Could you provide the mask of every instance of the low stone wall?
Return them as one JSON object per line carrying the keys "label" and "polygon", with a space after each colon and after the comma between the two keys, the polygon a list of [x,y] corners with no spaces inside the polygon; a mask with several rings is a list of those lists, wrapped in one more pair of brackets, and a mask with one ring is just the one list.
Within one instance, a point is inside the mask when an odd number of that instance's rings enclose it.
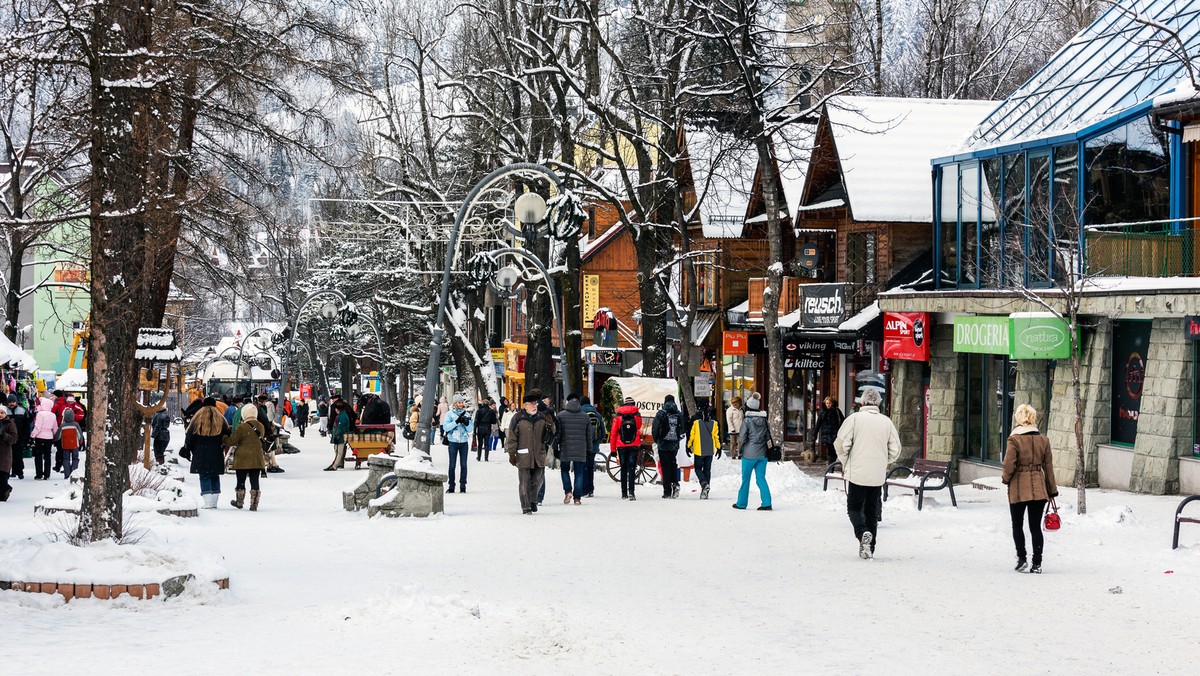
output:
{"label": "low stone wall", "polygon": [[375,499],[379,484],[385,476],[391,474],[397,460],[394,456],[383,454],[377,454],[369,457],[368,462],[369,473],[364,477],[352,488],[343,492],[343,506],[346,511],[356,511],[367,509],[370,501]]}
{"label": "low stone wall", "polygon": [[[75,599],[93,598],[104,600],[116,599],[123,596],[141,600],[154,598],[164,595],[170,597],[181,593],[185,584],[193,576],[181,576],[167,581],[139,584],[88,584],[49,582],[0,581],[0,590],[7,590],[30,593],[61,594],[66,602]],[[225,590],[229,589],[229,577],[212,581],[220,589]]]}
{"label": "low stone wall", "polygon": [[393,471],[398,483],[395,489],[377,499],[371,500],[368,504],[368,516],[373,517],[378,514],[393,517],[407,516],[424,517],[444,512],[444,486],[448,476],[442,473],[404,468],[398,468]]}

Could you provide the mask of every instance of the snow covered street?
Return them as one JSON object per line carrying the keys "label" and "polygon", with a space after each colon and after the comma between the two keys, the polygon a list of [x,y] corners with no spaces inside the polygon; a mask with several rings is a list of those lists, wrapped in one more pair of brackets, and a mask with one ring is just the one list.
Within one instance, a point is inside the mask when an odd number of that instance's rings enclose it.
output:
{"label": "snow covered street", "polygon": [[[194,587],[183,597],[167,600],[104,602],[0,591],[0,627],[9,640],[3,674],[33,675],[85,668],[92,674],[129,674],[164,669],[173,674],[404,674],[419,673],[538,674],[943,673],[1185,673],[1196,660],[1192,619],[1200,598],[1200,527],[1184,528],[1180,550],[1170,551],[1171,516],[1179,498],[1092,490],[1088,516],[1074,515],[1066,489],[1063,530],[1047,535],[1045,575],[1015,574],[1004,492],[960,488],[958,510],[937,493],[921,513],[908,497],[894,496],[885,509],[876,561],[860,561],[839,491],[822,492],[820,483],[787,464],[768,470],[776,511],[760,513],[754,488],[748,512],[730,509],[737,486],[734,461],[717,461],[711,501],[701,502],[694,476],[679,501],[660,500],[658,487],[643,486],[635,503],[623,502],[616,483],[598,473],[596,498],[564,506],[557,473],[550,473],[545,505],[537,515],[520,514],[515,473],[502,456],[470,465],[469,493],[446,496],[446,515],[430,519],[375,520],[342,510],[340,491],[355,480],[355,471],[323,472],[331,456],[327,441],[312,433],[295,441],[303,453],[280,457],[286,472],[265,479],[260,513],[232,509],[233,476],[223,477],[222,506],[195,519],[139,516],[147,537],[220,552],[231,577],[230,591]],[[62,483],[23,480],[0,510],[0,541],[42,533],[48,520],[34,518],[32,504]],[[444,469],[444,450],[434,460]]]}

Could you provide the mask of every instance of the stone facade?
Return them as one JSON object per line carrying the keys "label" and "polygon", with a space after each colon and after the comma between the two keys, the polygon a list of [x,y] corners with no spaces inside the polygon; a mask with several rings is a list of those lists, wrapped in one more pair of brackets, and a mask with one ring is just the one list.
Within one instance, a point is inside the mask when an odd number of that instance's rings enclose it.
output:
{"label": "stone facade", "polygon": [[368,504],[368,516],[374,517],[377,513],[389,517],[411,516],[424,517],[444,512],[444,492],[447,475],[438,472],[399,467],[394,472],[397,482],[396,488],[377,499],[371,500]]}
{"label": "stone facade", "polygon": [[[965,375],[965,364],[962,355],[953,351],[953,326],[939,323],[933,327],[930,363],[931,376],[930,385],[930,414],[927,455],[929,459],[951,463],[963,455],[964,435],[961,422],[965,419],[965,389],[962,382]],[[957,472],[956,463],[951,466]]]}
{"label": "stone facade", "polygon": [[1191,455],[1193,366],[1193,347],[1184,339],[1183,318],[1157,318],[1153,320],[1135,445],[1130,490],[1155,494],[1177,493],[1179,489],[1179,455]]}
{"label": "stone facade", "polygon": [[[1099,319],[1093,329],[1084,331],[1080,371],[1081,398],[1083,407],[1083,435],[1085,454],[1085,467],[1084,478],[1087,486],[1095,486],[1098,482],[1098,457],[1097,444],[1108,442],[1110,438],[1111,408],[1111,374],[1112,326],[1108,319]],[[1060,487],[1074,486],[1077,451],[1075,431],[1076,415],[1071,360],[1059,360],[1056,366],[1049,419],[1046,431],[1054,454],[1055,476]]]}
{"label": "stone facade", "polygon": [[920,457],[922,453],[923,377],[924,364],[920,362],[900,360],[893,360],[891,368],[891,401],[890,416],[899,432],[903,449],[898,464],[909,465],[914,457]]}

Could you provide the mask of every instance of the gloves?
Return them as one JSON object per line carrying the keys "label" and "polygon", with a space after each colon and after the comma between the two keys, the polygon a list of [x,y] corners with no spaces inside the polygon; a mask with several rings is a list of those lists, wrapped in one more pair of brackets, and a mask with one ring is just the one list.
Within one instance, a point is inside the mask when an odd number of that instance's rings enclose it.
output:
{"label": "gloves", "polygon": [[456,420],[457,424],[466,425],[469,421],[469,417],[465,414],[460,414]]}
{"label": "gloves", "polygon": [[715,453],[715,457],[719,460],[722,456],[722,452],[719,448]]}
{"label": "gloves", "polygon": [[510,464],[513,466],[517,466],[517,460],[515,456],[510,454],[509,457]]}

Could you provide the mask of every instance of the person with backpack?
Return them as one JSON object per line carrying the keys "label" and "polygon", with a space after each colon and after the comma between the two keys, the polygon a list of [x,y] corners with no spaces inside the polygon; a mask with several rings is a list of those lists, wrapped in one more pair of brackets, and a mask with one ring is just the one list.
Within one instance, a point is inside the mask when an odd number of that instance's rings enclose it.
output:
{"label": "person with backpack", "polygon": [[686,420],[676,404],[674,395],[669,394],[665,396],[662,408],[656,413],[652,426],[652,438],[657,446],[660,466],[660,480],[663,487],[663,499],[677,499],[680,491],[678,454],[682,439],[687,428]]}
{"label": "person with backpack", "polygon": [[602,416],[596,408],[591,403],[589,397],[585,396],[580,398],[581,409],[588,417],[592,433],[592,447],[585,462],[584,497],[594,497],[594,481],[596,456],[600,451],[600,444],[608,441],[608,437]]}
{"label": "person with backpack", "polygon": [[749,496],[749,481],[753,473],[760,493],[761,504],[758,511],[772,511],[772,503],[770,491],[765,475],[767,464],[767,448],[772,443],[767,414],[760,410],[762,397],[756,392],[748,396],[745,401],[747,409],[741,428],[740,436],[741,450],[741,481],[736,502],[733,507],[740,510],[746,510]]}
{"label": "person with backpack", "polygon": [[718,427],[710,414],[710,409],[706,406],[702,406],[693,421],[689,432],[687,448],[693,456],[696,474],[701,486],[700,499],[708,500],[711,480],[711,469],[714,456],[719,459],[722,454]]}
{"label": "person with backpack", "polygon": [[[580,505],[585,488],[586,457],[592,453],[593,445],[592,427],[587,414],[583,412],[578,394],[570,393],[563,409],[558,415],[558,450],[564,494],[564,504]],[[572,483],[572,470],[575,478]]]}
{"label": "person with backpack", "polygon": [[619,455],[622,499],[635,500],[634,488],[641,461],[641,441],[642,419],[633,397],[625,397],[623,405],[617,408],[609,435],[611,452]]}
{"label": "person with backpack", "polygon": [[170,433],[169,429],[171,422],[170,416],[164,407],[155,413],[151,420],[151,438],[153,445],[153,451],[157,464],[161,465],[165,463],[165,452],[170,441]]}

